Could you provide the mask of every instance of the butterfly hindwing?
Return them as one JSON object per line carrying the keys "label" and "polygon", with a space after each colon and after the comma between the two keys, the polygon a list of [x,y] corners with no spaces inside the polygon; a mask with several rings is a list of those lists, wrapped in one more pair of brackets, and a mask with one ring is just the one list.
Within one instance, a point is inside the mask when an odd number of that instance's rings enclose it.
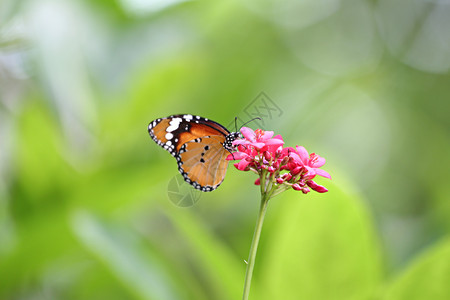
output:
{"label": "butterfly hindwing", "polygon": [[223,181],[227,170],[228,162],[225,158],[229,153],[222,145],[226,138],[222,136],[207,136],[193,140],[183,145],[179,155],[179,170],[187,182],[191,183],[196,188],[205,191],[211,191],[217,188]]}

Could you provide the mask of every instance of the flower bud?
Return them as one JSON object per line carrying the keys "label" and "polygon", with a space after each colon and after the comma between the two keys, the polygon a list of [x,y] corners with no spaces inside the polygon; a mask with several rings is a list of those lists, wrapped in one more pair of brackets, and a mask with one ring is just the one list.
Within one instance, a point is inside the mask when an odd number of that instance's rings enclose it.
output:
{"label": "flower bud", "polygon": [[294,176],[298,174],[303,171],[303,167],[301,166],[297,166],[292,169],[291,170],[291,174]]}
{"label": "flower bud", "polygon": [[285,156],[281,161],[281,165],[285,165],[289,162],[290,158],[291,157]]}
{"label": "flower bud", "polygon": [[288,173],[284,174],[283,173],[283,178],[286,182],[287,181],[291,180],[292,176],[292,174]]}
{"label": "flower bud", "polygon": [[301,190],[303,189],[299,186],[301,185],[295,184],[294,185],[293,183],[292,188],[297,191]]}
{"label": "flower bud", "polygon": [[307,181],[307,185],[313,189],[315,191],[321,193],[327,192],[329,190],[323,186],[319,185],[313,181],[312,180],[308,180],[310,181]]}
{"label": "flower bud", "polygon": [[284,181],[281,177],[277,177],[276,180],[276,181],[278,184],[282,184]]}
{"label": "flower bud", "polygon": [[279,169],[279,162],[277,161],[276,160],[273,164],[274,169]]}
{"label": "flower bud", "polygon": [[311,191],[310,190],[308,187],[303,187],[302,190],[303,194],[306,194]]}
{"label": "flower bud", "polygon": [[260,178],[257,178],[254,183],[256,185],[260,185]]}
{"label": "flower bud", "polygon": [[281,145],[275,152],[275,154],[277,158],[281,156],[282,155],[282,151],[283,149]]}

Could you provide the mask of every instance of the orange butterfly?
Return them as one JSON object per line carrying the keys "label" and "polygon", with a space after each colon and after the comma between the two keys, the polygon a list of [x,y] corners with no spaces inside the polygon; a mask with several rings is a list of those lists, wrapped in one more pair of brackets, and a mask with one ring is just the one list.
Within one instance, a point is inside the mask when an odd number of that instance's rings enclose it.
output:
{"label": "orange butterfly", "polygon": [[152,139],[176,158],[178,164],[178,168],[185,181],[192,185],[195,188],[205,192],[213,191],[223,182],[228,164],[226,158],[228,154],[236,150],[232,143],[236,139],[243,137],[239,132],[230,132],[223,126],[218,123],[203,117],[186,114],[182,115],[175,115],[164,118],[159,118],[149,123],[148,131]]}

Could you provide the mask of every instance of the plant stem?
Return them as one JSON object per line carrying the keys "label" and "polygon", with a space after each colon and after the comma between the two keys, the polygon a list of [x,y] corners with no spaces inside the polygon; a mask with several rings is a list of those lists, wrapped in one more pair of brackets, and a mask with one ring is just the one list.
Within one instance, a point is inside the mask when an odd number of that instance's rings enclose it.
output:
{"label": "plant stem", "polygon": [[[243,297],[242,300],[247,300],[249,296],[250,289],[252,277],[259,241],[264,220],[265,214],[270,196],[267,192],[263,192],[261,196],[262,196],[261,200],[259,213],[257,219],[254,233],[250,250],[245,278]],[[261,186],[263,183],[261,181]]]}

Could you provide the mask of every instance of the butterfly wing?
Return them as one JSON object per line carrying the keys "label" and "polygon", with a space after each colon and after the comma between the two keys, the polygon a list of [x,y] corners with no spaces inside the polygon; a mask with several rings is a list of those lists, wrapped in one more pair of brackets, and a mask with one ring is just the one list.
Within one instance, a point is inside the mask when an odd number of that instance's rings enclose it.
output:
{"label": "butterfly wing", "polygon": [[180,148],[178,164],[180,173],[181,173],[186,181],[194,186],[194,187],[203,191],[210,191],[214,190],[223,182],[229,162],[225,159],[229,152],[223,147],[223,142],[225,141],[225,137],[221,136],[207,136],[199,138],[187,142]]}
{"label": "butterfly wing", "polygon": [[175,115],[165,118],[159,118],[149,123],[148,131],[152,139],[159,145],[168,151],[174,156],[175,156],[183,144],[200,137],[207,136],[221,135],[225,136],[230,133],[227,129],[218,123],[203,117],[190,115]]}
{"label": "butterfly wing", "polygon": [[208,119],[197,116],[189,115],[176,115],[165,118],[156,119],[149,124],[148,130],[150,135],[155,142],[166,150],[177,159],[178,166],[179,170],[186,182],[203,191],[211,191],[217,188],[223,182],[228,164],[225,158],[229,152],[223,146],[229,131],[220,124]]}

